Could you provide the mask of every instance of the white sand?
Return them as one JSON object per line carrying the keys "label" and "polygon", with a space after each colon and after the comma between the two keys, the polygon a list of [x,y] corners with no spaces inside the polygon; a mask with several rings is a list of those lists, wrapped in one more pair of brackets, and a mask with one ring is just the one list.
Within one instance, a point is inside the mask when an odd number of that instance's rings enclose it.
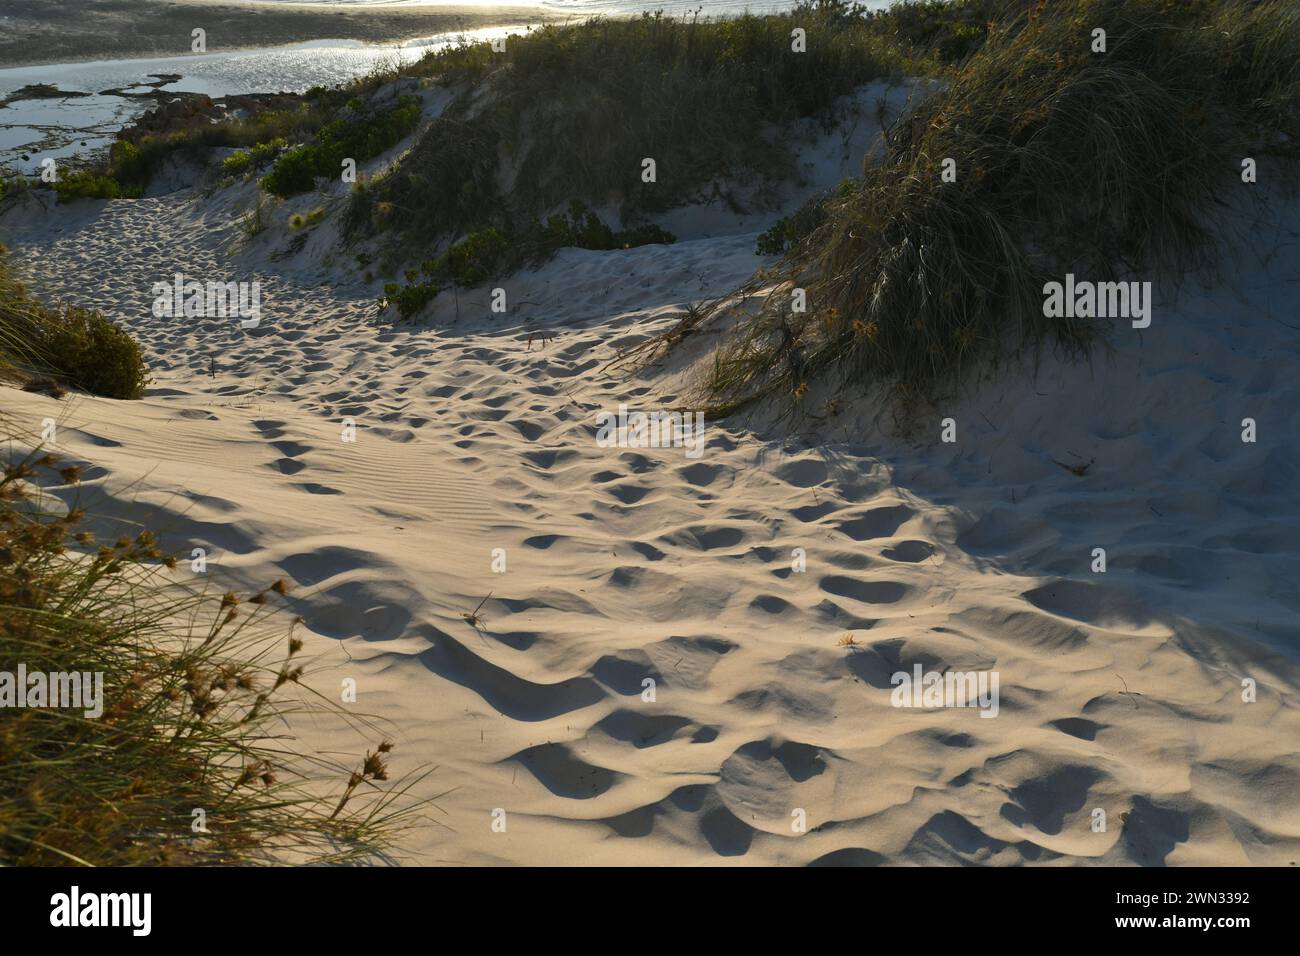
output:
{"label": "white sand", "polygon": [[[281,573],[295,582],[317,688],[334,695],[343,677],[359,680],[359,707],[396,724],[395,772],[436,762],[423,794],[443,791],[441,823],[412,833],[406,859],[423,863],[695,864],[828,862],[1286,865],[1300,857],[1300,791],[1298,418],[1297,210],[1275,205],[1271,222],[1241,225],[1268,259],[1244,251],[1224,264],[1229,281],[1158,300],[1151,329],[1116,328],[1113,354],[1073,368],[1045,358],[1035,378],[1015,370],[942,413],[911,442],[879,430],[861,401],[812,439],[786,439],[710,421],[705,455],[692,462],[681,450],[599,448],[594,438],[597,411],[662,406],[679,378],[597,374],[617,350],[672,325],[684,304],[732,289],[764,262],[752,254],[759,222],[699,210],[670,217],[678,244],[607,253],[567,250],[542,269],[505,280],[512,311],[490,316],[486,289],[441,298],[421,325],[391,327],[374,317],[375,295],[343,252],[328,260],[338,206],[295,255],[282,218],[320,199],[286,205],[276,226],[232,258],[225,254],[253,192],[239,187],[40,211],[29,203],[0,222],[15,259],[43,295],[98,307],[130,327],[150,349],[156,381],[144,401],[55,400],[3,388],[4,407],[31,422],[66,414],[57,448],[89,463],[84,497],[94,510],[147,521],[179,545],[211,548],[220,586],[263,586]],[[193,278],[263,280],[262,327],[246,333],[231,319],[155,320],[150,287],[178,270]],[[1000,672],[1000,711],[894,709],[889,675],[914,666]],[[868,110],[847,148],[825,139],[810,150],[816,182],[830,183],[856,167],[876,122]],[[295,727],[314,748],[356,749],[313,726]],[[461,618],[489,592],[480,632]],[[938,442],[941,416],[957,420],[957,444]],[[1257,419],[1258,443],[1240,441],[1242,417]],[[358,442],[340,442],[340,421],[357,419]],[[1107,549],[1108,573],[1090,572],[1094,547]],[[491,573],[492,549],[505,548],[508,572]],[[1258,701],[1241,702],[1242,678],[1258,682]],[[807,572],[791,573],[793,548],[807,550]],[[1079,478],[1053,462],[1096,462]],[[529,333],[544,327],[557,337],[528,349]],[[795,809],[807,811],[808,833],[791,832]],[[492,832],[493,809],[507,811],[506,833]],[[1105,833],[1091,829],[1094,807],[1109,815]],[[655,702],[641,700],[643,678],[657,681]],[[836,646],[851,631],[861,647]]]}

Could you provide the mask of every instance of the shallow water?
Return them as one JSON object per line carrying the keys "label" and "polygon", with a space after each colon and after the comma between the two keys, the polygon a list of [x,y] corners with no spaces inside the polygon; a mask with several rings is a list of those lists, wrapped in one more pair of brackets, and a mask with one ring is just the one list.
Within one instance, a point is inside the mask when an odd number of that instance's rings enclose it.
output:
{"label": "shallow water", "polygon": [[17,102],[0,111],[0,165],[19,169],[27,173],[35,172],[44,158],[62,159],[111,145],[116,133],[137,112],[137,104],[117,96],[93,95],[56,100],[26,100]]}

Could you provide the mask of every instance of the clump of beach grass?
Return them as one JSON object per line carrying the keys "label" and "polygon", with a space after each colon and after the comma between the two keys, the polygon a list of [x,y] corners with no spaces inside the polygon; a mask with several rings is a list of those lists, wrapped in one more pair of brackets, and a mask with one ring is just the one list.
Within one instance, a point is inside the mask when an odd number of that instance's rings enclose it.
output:
{"label": "clump of beach grass", "polygon": [[305,213],[294,213],[290,215],[288,222],[289,229],[293,231],[299,231],[306,228],[317,225],[323,220],[326,214],[326,207],[317,207]]}
{"label": "clump of beach grass", "polygon": [[[783,228],[773,240],[790,251],[783,261],[703,312],[696,325],[736,314],[737,303],[756,296],[761,306],[741,314],[715,358],[703,399],[717,416],[771,397],[794,412],[817,380],[881,388],[904,409],[950,391],[968,372],[986,373],[1021,350],[1047,344],[1078,354],[1103,331],[1094,320],[1045,318],[1042,286],[1070,271],[1104,282],[1141,270],[1165,270],[1175,275],[1212,266],[1216,242],[1214,211],[1241,183],[1241,157],[1295,159],[1300,128],[1300,11],[1277,0],[1067,0],[1033,7],[992,24],[983,42],[939,91],[890,128],[884,158],[834,197],[818,197],[805,234]],[[956,161],[956,182],[945,182],[940,173],[946,158]],[[791,309],[795,288],[806,290],[806,312]],[[1096,28],[1106,30],[1106,52],[1092,51]]]}
{"label": "clump of beach grass", "polygon": [[[67,499],[80,477],[78,467],[35,448],[23,454],[19,438],[0,477],[0,671],[103,676],[98,713],[58,706],[0,707],[0,865],[196,865],[373,860],[428,804],[408,796],[421,772],[387,785],[387,757],[392,748],[372,721],[342,711],[304,686],[303,642],[273,609],[289,592],[282,580],[243,596],[191,588],[147,528],[99,538],[94,521]],[[295,715],[318,719],[338,713],[360,740],[380,738],[355,771],[349,761],[304,753],[283,728]]]}
{"label": "clump of beach grass", "polygon": [[249,242],[266,230],[270,223],[269,213],[274,200],[270,200],[259,190],[252,205],[237,221],[241,237],[244,243]]}
{"label": "clump of beach grass", "polygon": [[142,349],[131,335],[94,310],[71,306],[53,307],[32,296],[12,274],[4,248],[0,246],[0,375],[14,381],[45,380],[110,398],[139,399],[149,380]]}

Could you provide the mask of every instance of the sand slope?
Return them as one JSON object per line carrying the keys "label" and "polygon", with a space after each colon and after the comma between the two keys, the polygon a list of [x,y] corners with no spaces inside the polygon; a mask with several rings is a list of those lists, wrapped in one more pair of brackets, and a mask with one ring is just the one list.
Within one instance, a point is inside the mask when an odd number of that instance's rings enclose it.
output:
{"label": "sand slope", "polygon": [[[426,793],[457,788],[439,802],[445,813],[404,848],[413,863],[673,864],[788,863],[1288,864],[1300,857],[1300,713],[1297,468],[1300,328],[1290,287],[1300,273],[1291,206],[1255,231],[1266,260],[1245,250],[1228,265],[1232,281],[1159,301],[1150,330],[1116,329],[1114,354],[1073,369],[1045,359],[1036,379],[1012,373],[953,405],[958,443],[940,444],[938,421],[909,440],[881,431],[862,402],[807,439],[709,422],[706,453],[597,447],[595,412],[671,402],[678,378],[599,374],[617,351],[671,325],[684,304],[734,288],[756,268],[754,223],[701,211],[677,244],[606,253],[566,250],[543,269],[506,280],[512,311],[491,316],[484,289],[440,300],[422,325],[394,327],[374,315],[374,293],[341,254],[325,261],[331,225],[289,255],[283,228],[228,258],[249,187],[41,211],[27,205],[0,222],[15,259],[40,293],[102,308],[148,344],[157,380],[144,401],[56,400],[3,388],[3,407],[29,421],[64,415],[58,448],[87,462],[86,503],[166,530],[172,547],[210,547],[220,581],[255,587],[286,574],[307,628],[316,686],[332,694],[344,676],[359,680],[359,707],[396,723],[396,769],[437,762]],[[149,315],[150,286],[172,274],[263,280],[262,327],[246,332],[227,319],[158,320]],[[914,666],[1000,672],[1000,713],[892,708],[890,674]],[[815,180],[862,155],[859,143],[826,145]],[[324,728],[294,728],[322,750],[334,743]],[[1242,444],[1240,419],[1257,419],[1259,442]],[[1108,550],[1108,573],[1090,572],[1092,548]],[[489,593],[477,631],[461,617]],[[1258,701],[1241,702],[1241,678],[1258,682]],[[343,418],[357,420],[357,442],[340,441]],[[491,572],[494,548],[506,550],[507,573]],[[507,811],[506,833],[492,832],[493,809]],[[1094,807],[1107,811],[1106,832],[1090,828]],[[791,832],[795,810],[806,811],[808,833]],[[806,550],[807,571],[792,572],[793,549]],[[655,702],[641,699],[644,678],[656,681]],[[1095,460],[1083,477],[1058,466]]]}

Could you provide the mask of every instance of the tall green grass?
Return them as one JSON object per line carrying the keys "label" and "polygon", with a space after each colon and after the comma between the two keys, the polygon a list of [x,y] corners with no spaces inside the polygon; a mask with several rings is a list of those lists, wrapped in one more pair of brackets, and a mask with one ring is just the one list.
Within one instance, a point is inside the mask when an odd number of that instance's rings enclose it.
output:
{"label": "tall green grass", "polygon": [[[1300,135],[1300,9],[1279,0],[1061,0],[1003,18],[944,88],[890,129],[884,159],[836,196],[821,198],[806,235],[796,236],[785,260],[730,297],[690,318],[691,329],[725,315],[740,318],[716,356],[705,396],[718,415],[769,396],[788,400],[791,411],[819,380],[884,387],[905,406],[948,392],[970,371],[988,371],[1019,350],[1048,343],[1069,350],[1085,349],[1102,329],[1088,320],[1044,318],[1042,285],[1068,271],[1105,282],[1136,270],[1183,272],[1212,265],[1215,251],[1214,210],[1233,196],[1243,197],[1242,157],[1295,159]],[[733,310],[737,300],[758,294],[762,306],[745,314]],[[1107,52],[1091,51],[1093,28],[1107,31]],[[794,288],[806,289],[807,311],[791,311]],[[945,158],[956,160],[957,182],[940,177]]]}
{"label": "tall green grass", "polygon": [[317,131],[314,141],[297,146],[278,157],[270,173],[261,180],[261,185],[266,191],[283,198],[313,190],[317,177],[337,177],[341,175],[341,162],[347,157],[358,163],[376,156],[395,145],[415,130],[422,115],[421,103],[417,96],[401,96],[393,106],[371,115],[366,113],[360,101],[348,109],[348,115],[331,120]]}

